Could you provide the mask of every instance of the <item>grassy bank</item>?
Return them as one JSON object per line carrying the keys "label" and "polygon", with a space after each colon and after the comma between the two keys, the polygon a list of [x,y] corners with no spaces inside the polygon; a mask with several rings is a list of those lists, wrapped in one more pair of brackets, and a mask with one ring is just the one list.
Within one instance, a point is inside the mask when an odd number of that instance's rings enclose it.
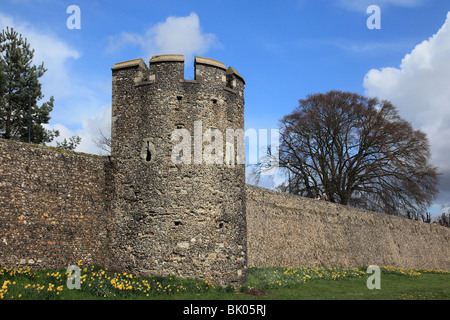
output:
{"label": "grassy bank", "polygon": [[[131,274],[123,273],[114,273],[99,267],[83,265],[80,261],[79,265],[81,276],[79,289],[70,290],[67,286],[68,275],[65,270],[54,270],[34,271],[30,269],[0,269],[0,299],[7,300],[62,300],[129,299],[143,300],[148,299],[204,300],[265,299],[275,300],[308,299],[321,299],[325,300],[336,299],[368,299],[407,300],[411,299],[450,300],[450,272],[402,269],[389,267],[381,267],[381,289],[368,290],[366,282],[370,275],[366,273],[367,268],[313,268],[307,267],[299,268],[283,267],[261,268],[249,267],[247,279],[243,285],[223,287],[204,280],[192,279],[182,279],[174,276],[164,277],[138,278]],[[77,284],[72,278],[71,283]]]}

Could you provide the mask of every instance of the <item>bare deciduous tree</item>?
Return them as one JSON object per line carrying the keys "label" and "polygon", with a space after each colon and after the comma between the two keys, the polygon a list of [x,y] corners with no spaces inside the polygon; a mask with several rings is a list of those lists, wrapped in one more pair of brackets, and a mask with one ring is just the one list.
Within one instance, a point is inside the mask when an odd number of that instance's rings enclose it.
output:
{"label": "bare deciduous tree", "polygon": [[[290,172],[289,191],[307,197],[314,197],[325,193],[330,201],[394,215],[420,214],[425,212],[437,192],[438,175],[437,169],[430,164],[430,154],[427,136],[421,131],[413,129],[410,123],[400,117],[396,109],[390,102],[366,97],[354,93],[331,91],[325,94],[314,94],[299,102],[299,106],[291,113],[281,120],[280,137],[280,166]],[[264,164],[260,164],[260,170],[264,170]]]}
{"label": "bare deciduous tree", "polygon": [[450,227],[450,211],[447,213],[442,213],[438,218],[437,216],[436,222],[441,225],[446,227]]}
{"label": "bare deciduous tree", "polygon": [[99,149],[100,149],[108,154],[108,155],[111,154],[111,138],[110,134],[111,130],[111,127],[108,127],[107,130],[107,134],[106,134],[100,129],[99,128],[100,137],[93,139],[93,141]]}

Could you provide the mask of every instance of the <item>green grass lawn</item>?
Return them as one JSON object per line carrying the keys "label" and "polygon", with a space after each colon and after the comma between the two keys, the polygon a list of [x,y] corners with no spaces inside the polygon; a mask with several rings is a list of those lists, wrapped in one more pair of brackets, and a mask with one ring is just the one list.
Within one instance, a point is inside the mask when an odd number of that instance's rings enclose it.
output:
{"label": "green grass lawn", "polygon": [[380,267],[381,271],[380,279],[381,289],[367,289],[366,281],[372,275],[366,273],[367,268],[287,268],[283,267],[261,268],[249,267],[247,279],[243,285],[223,287],[203,280],[193,279],[182,279],[174,276],[166,277],[138,278],[130,274],[113,273],[99,267],[85,266],[80,263],[81,276],[79,289],[70,290],[67,286],[67,274],[65,270],[55,270],[35,271],[28,269],[0,269],[0,299],[7,300],[90,300],[99,299],[108,300],[119,299],[146,300],[170,299],[177,300],[340,300],[450,300],[450,272],[427,270],[410,270],[388,267]]}
{"label": "green grass lawn", "polygon": [[268,298],[288,300],[292,299],[325,300],[431,300],[450,300],[450,275],[426,274],[415,278],[404,276],[387,274],[381,276],[381,289],[375,289],[369,290],[366,285],[366,277],[359,279],[349,279],[338,281],[319,280],[309,282],[301,286],[293,288],[285,288],[277,289],[270,291],[276,295]]}

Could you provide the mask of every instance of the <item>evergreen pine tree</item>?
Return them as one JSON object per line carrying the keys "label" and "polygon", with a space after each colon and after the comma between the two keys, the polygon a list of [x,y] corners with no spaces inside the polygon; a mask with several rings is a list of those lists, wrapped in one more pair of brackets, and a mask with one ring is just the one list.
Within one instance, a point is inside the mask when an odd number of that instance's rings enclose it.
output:
{"label": "evergreen pine tree", "polygon": [[[37,144],[44,144],[51,141],[60,134],[57,130],[47,130],[41,125],[49,123],[50,117],[50,113],[53,109],[54,99],[52,96],[49,101],[45,102],[39,107],[37,103],[44,97],[41,90],[41,84],[38,79],[43,76],[46,71],[43,62],[37,66],[33,64],[34,49],[31,49],[27,39],[23,37],[12,28],[7,27],[0,35],[0,137],[7,139],[12,139],[27,142],[30,138],[30,142]],[[29,125],[31,130],[29,135]]]}

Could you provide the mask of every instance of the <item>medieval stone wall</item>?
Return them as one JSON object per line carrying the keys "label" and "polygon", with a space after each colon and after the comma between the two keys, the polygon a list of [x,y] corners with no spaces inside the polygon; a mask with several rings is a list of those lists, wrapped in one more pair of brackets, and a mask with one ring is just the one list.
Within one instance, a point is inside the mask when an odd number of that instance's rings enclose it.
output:
{"label": "medieval stone wall", "polygon": [[[44,268],[64,268],[81,260],[90,264],[114,266],[112,251],[111,229],[116,223],[111,216],[111,197],[116,197],[112,180],[114,170],[107,158],[70,152],[62,152],[54,149],[4,140],[0,140],[0,266]],[[357,209],[322,201],[295,196],[247,185],[246,189],[247,241],[247,264],[259,266],[283,265],[288,266],[338,266],[345,267],[366,266],[370,264],[396,266],[406,268],[420,268],[450,270],[450,229],[443,227]],[[205,245],[202,233],[209,232],[216,235],[217,242],[210,247],[209,259],[204,259],[204,267],[214,260],[226,259],[227,242],[221,241],[225,221],[206,218],[202,221],[194,220],[188,211],[168,216],[167,230],[159,229],[166,238],[160,236],[156,248],[170,247],[171,266],[166,269],[167,263],[161,262],[161,274],[177,274],[181,276],[191,276],[182,267],[175,271],[173,261]],[[180,241],[179,235],[191,233],[200,235]],[[154,234],[136,234],[154,239]],[[129,246],[140,245],[127,242]]]}
{"label": "medieval stone wall", "polygon": [[[200,57],[195,58],[195,80],[184,80],[184,57],[179,55],[153,56],[148,67],[141,59],[118,63],[112,69],[112,152],[110,157],[100,157],[0,139],[0,267],[66,268],[82,259],[87,264],[102,265],[118,271],[127,271],[141,276],[166,275],[200,278],[223,284],[243,282],[246,276],[246,265],[267,266],[334,266],[349,267],[374,265],[389,265],[407,268],[450,269],[450,229],[325,202],[281,193],[245,184],[245,166],[239,159],[239,137],[228,141],[227,130],[234,132],[244,129],[244,80],[236,70],[217,61]],[[179,141],[173,141],[173,132],[188,132],[189,147],[176,155],[173,151]],[[218,141],[223,142],[208,155],[219,163],[206,161],[204,152]],[[230,148],[234,157],[225,157]]]}
{"label": "medieval stone wall", "polygon": [[417,268],[450,270],[450,229],[442,226],[429,224],[374,212],[360,210],[338,204],[281,193],[247,184],[248,264],[258,266],[314,266],[359,267],[371,265],[390,266],[405,268]]}
{"label": "medieval stone wall", "polygon": [[107,203],[107,175],[105,171],[108,167],[104,158],[80,153],[58,151],[54,149],[0,139],[0,265],[11,267],[63,268],[76,263],[81,259],[89,263],[103,264],[105,256],[107,218],[105,214]]}

